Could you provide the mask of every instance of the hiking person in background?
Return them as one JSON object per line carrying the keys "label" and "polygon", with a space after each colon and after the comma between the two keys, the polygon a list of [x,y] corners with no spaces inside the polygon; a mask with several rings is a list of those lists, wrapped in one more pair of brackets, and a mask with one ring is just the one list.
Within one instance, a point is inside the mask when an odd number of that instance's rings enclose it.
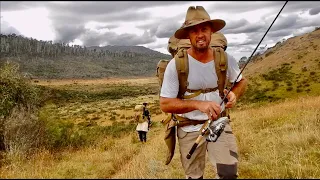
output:
{"label": "hiking person in background", "polygon": [[144,102],[143,105],[144,105],[143,112],[143,118],[147,118],[148,122],[148,131],[150,129],[152,121],[151,120],[151,116],[149,111],[147,107],[148,103]]}
{"label": "hiking person in background", "polygon": [[[240,75],[227,97],[228,101],[226,105],[224,104],[220,107],[223,95],[226,91],[221,92],[217,89],[218,83],[218,77],[215,70],[216,65],[214,61],[217,56],[216,52],[210,45],[212,34],[222,29],[225,25],[225,21],[217,19],[211,20],[209,15],[202,6],[190,6],[187,11],[186,18],[184,23],[181,28],[176,31],[174,37],[180,39],[189,39],[191,43],[191,47],[186,50],[188,59],[189,69],[187,81],[186,85],[188,90],[183,96],[194,95],[191,93],[197,90],[202,90],[197,96],[187,99],[183,99],[179,96],[179,84],[178,75],[174,59],[170,61],[166,67],[160,93],[160,107],[163,112],[177,114],[181,118],[194,122],[193,125],[178,126],[177,131],[180,153],[180,157],[185,174],[187,179],[202,179],[204,173],[206,152],[208,152],[209,161],[217,168],[217,178],[237,178],[237,171],[238,155],[236,141],[235,137],[229,124],[227,124],[224,130],[216,142],[208,142],[203,138],[190,159],[186,158],[187,154],[198,137],[202,126],[204,122],[209,119],[216,120],[222,116],[226,116],[225,108],[230,108],[234,106],[237,100],[244,92],[247,82],[245,78]],[[230,82],[234,82],[240,72],[237,62],[233,57],[227,54],[227,78]]]}
{"label": "hiking person in background", "polygon": [[137,123],[138,123],[136,129],[136,130],[138,133],[139,138],[141,142],[146,142],[148,129],[148,122],[147,118],[143,118],[144,108],[146,106],[142,105],[136,105],[134,111],[135,111],[134,118]]}

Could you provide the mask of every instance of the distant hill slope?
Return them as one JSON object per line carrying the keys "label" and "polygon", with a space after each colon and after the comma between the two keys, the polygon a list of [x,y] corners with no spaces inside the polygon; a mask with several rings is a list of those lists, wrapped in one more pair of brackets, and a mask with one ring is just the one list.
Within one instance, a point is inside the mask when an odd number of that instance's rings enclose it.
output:
{"label": "distant hill slope", "polygon": [[16,36],[15,34],[7,35],[1,34],[0,59],[0,63],[11,61],[19,63],[21,72],[33,78],[92,78],[138,76],[154,76],[157,63],[160,59],[170,59],[171,56],[140,46],[110,46],[100,47],[96,46],[90,47],[72,46],[62,43],[53,43],[50,41],[39,41],[35,39],[31,39],[20,36]]}
{"label": "distant hill slope", "polygon": [[292,96],[307,95],[320,95],[320,29],[318,28],[312,32],[299,36],[290,38],[282,43],[278,42],[274,47],[270,48],[262,54],[254,58],[247,66],[243,72],[245,77],[247,77],[249,81],[249,87],[243,100],[259,101],[260,100],[275,100],[285,98]]}
{"label": "distant hill slope", "polygon": [[88,47],[89,50],[92,50],[97,49],[99,51],[107,51],[119,53],[124,52],[128,52],[140,54],[145,54],[151,56],[163,56],[163,53],[158,52],[142,46],[114,46],[109,45],[102,47],[96,46]]}

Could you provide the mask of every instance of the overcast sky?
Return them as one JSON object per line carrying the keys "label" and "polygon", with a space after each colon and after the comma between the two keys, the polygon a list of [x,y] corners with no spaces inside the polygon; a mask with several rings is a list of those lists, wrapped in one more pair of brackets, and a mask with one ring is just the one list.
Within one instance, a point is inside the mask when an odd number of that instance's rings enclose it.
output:
{"label": "overcast sky", "polygon": [[[51,40],[54,42],[62,42],[86,46],[101,45],[135,45],[144,46],[157,51],[168,54],[167,49],[167,43],[170,36],[181,26],[185,19],[186,12],[189,6],[204,6],[212,19],[222,19],[226,21],[226,26],[220,31],[226,35],[228,42],[228,48],[227,52],[234,56],[237,60],[244,56],[249,57],[282,7],[285,1],[217,1],[213,2],[207,1],[100,1],[21,1],[1,1],[1,34],[13,33],[42,40]],[[320,26],[320,1],[289,1],[260,46],[265,46],[270,47],[283,39],[309,32]]]}

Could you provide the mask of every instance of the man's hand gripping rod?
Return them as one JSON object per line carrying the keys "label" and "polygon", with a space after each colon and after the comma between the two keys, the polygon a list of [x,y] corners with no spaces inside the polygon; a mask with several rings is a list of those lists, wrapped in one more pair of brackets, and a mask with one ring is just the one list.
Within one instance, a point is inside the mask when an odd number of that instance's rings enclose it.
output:
{"label": "man's hand gripping rod", "polygon": [[[187,155],[187,159],[190,159],[195,150],[203,137],[208,131],[208,130],[212,131],[212,129],[210,129],[212,122],[215,124],[213,124],[214,126],[212,127],[217,127],[213,130],[217,133],[212,141],[216,141],[220,135],[224,128],[225,123],[229,122],[228,121],[228,118],[226,117],[219,118],[218,120],[214,121],[210,117],[206,123],[205,123],[201,129],[201,133],[200,134],[196,140],[194,144]],[[250,61],[253,55],[256,51],[266,35],[278,17],[284,8],[288,1],[287,0],[281,9],[278,14],[273,21],[264,35],[255,49],[242,69],[235,80],[230,88],[224,96],[220,104],[221,107],[223,103],[226,100],[227,96],[228,95],[245,68]]]}

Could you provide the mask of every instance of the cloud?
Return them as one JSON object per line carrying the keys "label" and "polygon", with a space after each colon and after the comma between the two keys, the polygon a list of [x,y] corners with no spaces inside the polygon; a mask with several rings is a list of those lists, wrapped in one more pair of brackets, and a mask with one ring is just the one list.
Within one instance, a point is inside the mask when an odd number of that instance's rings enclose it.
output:
{"label": "cloud", "polygon": [[[56,4],[52,4],[46,7],[51,11],[52,14],[62,14],[64,17],[79,16],[87,21],[92,20],[103,22],[120,22],[118,21],[126,22],[131,21],[146,20],[150,16],[150,12],[143,11],[144,9],[153,7],[162,6],[166,6],[168,2],[163,2],[159,1],[151,2],[119,1],[117,2],[96,1],[92,2],[80,2],[74,3]],[[170,4],[182,4],[182,2],[173,2]]]}
{"label": "cloud", "polygon": [[42,7],[48,4],[48,2],[38,1],[2,1],[1,0],[0,5],[1,12],[12,11],[23,10],[32,8],[41,7]]}
{"label": "cloud", "polygon": [[17,35],[21,35],[21,34],[17,29],[13,27],[7,22],[3,20],[1,20],[0,26],[0,30],[1,34],[6,34],[6,35],[10,34],[14,34],[13,33]]}
{"label": "cloud", "polygon": [[[88,32],[84,28],[84,26],[87,22],[92,21],[108,25],[96,27],[98,29],[113,29],[119,27],[120,23],[139,21],[144,21],[150,17],[151,13],[143,10],[150,8],[167,6],[169,2],[163,2],[159,1],[149,2],[122,1],[116,2],[48,2],[30,2],[18,1],[16,2],[1,2],[1,10],[3,11],[20,10],[42,6],[47,8],[50,13],[49,18],[51,19],[56,38],[55,41],[60,41],[71,42],[75,39],[83,35],[84,32]],[[152,28],[151,35],[155,35],[160,37],[164,37],[173,32],[173,30],[177,25],[165,24],[167,25],[159,25],[159,28]],[[170,5],[185,4],[189,2],[170,2]],[[121,35],[120,38],[131,39],[136,39],[127,35]],[[141,41],[134,40],[134,42],[140,42]],[[92,42],[89,39],[88,42]]]}
{"label": "cloud", "polygon": [[141,36],[133,34],[127,34],[129,33],[123,34],[117,35],[117,34],[113,32],[109,32],[101,33],[93,31],[87,30],[86,33],[82,34],[79,38],[83,43],[83,45],[89,47],[89,46],[108,45],[113,45],[130,46],[134,46],[144,44],[151,43],[156,41],[156,38],[151,36],[146,30]]}
{"label": "cloud", "polygon": [[293,29],[287,30],[289,29],[283,29],[281,30],[273,31],[267,34],[267,36],[273,38],[284,37],[292,34]]}
{"label": "cloud", "polygon": [[147,45],[148,48],[155,49],[165,48],[167,52],[167,49],[166,49],[168,45],[167,41],[166,43],[153,44]]}
{"label": "cloud", "polygon": [[175,31],[181,27],[181,24],[179,24],[178,20],[180,20],[182,16],[185,16],[185,13],[182,13],[175,16],[168,18],[161,19],[157,19],[154,21],[150,23],[147,23],[142,25],[138,25],[137,28],[144,30],[149,30],[152,36],[154,35],[155,36],[158,38],[170,38],[175,32]]}
{"label": "cloud", "polygon": [[293,36],[297,36],[302,35],[308,32],[310,32],[314,30],[314,27],[303,27],[305,28],[296,29],[294,30],[293,35]]}
{"label": "cloud", "polygon": [[290,16],[284,17],[280,15],[273,25],[271,29],[274,31],[280,30],[283,29],[292,28],[297,22],[297,20],[301,17],[297,16],[299,15],[293,14],[288,15]]}
{"label": "cloud", "polygon": [[260,31],[260,29],[264,27],[264,24],[262,23],[252,23],[250,24],[247,20],[243,19],[239,19],[241,20],[232,21],[228,22],[225,28],[224,28],[220,31],[225,34],[230,34],[247,33]]}
{"label": "cloud", "polygon": [[67,25],[63,25],[59,26],[56,25],[54,29],[56,33],[55,32],[56,36],[55,41],[60,42],[62,42],[67,43],[72,42],[76,39],[82,34],[86,32],[86,30],[83,25],[75,26]]}
{"label": "cloud", "polygon": [[[134,10],[151,7],[163,6],[167,6],[169,2],[161,1],[108,1],[76,1],[78,2],[72,1],[16,1],[1,1],[1,12],[8,11],[12,11],[21,10],[38,7],[44,7],[51,8],[54,10],[58,10],[58,12],[63,11],[69,11],[72,15],[74,11],[75,12],[79,12],[81,14],[105,14],[124,11],[129,10]],[[169,5],[174,5],[185,4],[189,2],[172,1]]]}
{"label": "cloud", "polygon": [[[288,14],[279,16],[262,42],[262,44],[266,43],[270,43],[270,44],[274,43],[287,36],[291,36],[295,34],[300,34],[304,32],[308,32],[309,29],[313,28],[319,24],[320,24],[320,19],[315,17],[306,19],[306,18],[296,12],[293,12]],[[246,19],[242,19],[234,21],[230,21],[226,26],[221,32],[228,34],[236,34],[240,33],[244,34],[247,38],[243,42],[239,42],[235,43],[241,46],[256,46],[259,42],[275,17],[270,16],[266,18],[262,18],[258,23],[249,23]],[[297,29],[307,28],[305,27],[311,27],[304,30],[297,31]]]}
{"label": "cloud", "polygon": [[319,2],[315,1],[289,1],[284,9],[285,12],[302,11],[306,11],[314,7],[319,7]]}
{"label": "cloud", "polygon": [[[319,2],[315,1],[289,1],[284,8],[281,14],[285,14],[289,13],[298,12],[302,13],[308,11],[312,8],[314,7],[318,7],[319,6]],[[279,0],[276,4],[275,2],[274,5],[269,7],[271,7],[273,8],[270,8],[270,12],[267,14],[265,15],[269,16],[273,14],[275,14],[279,12],[283,5],[284,5],[285,1],[280,2]]]}
{"label": "cloud", "polygon": [[178,28],[179,30],[179,24],[177,23],[163,23],[165,24],[160,24],[157,29],[155,33],[155,35],[159,38],[168,38],[172,36],[175,32]]}
{"label": "cloud", "polygon": [[318,7],[316,7],[309,10],[309,14],[312,15],[316,15],[320,13],[320,6]]}
{"label": "cloud", "polygon": [[98,25],[95,27],[99,30],[106,29],[114,29],[120,26],[116,24],[109,24],[107,25]]}
{"label": "cloud", "polygon": [[272,8],[279,7],[284,4],[284,2],[276,1],[249,1],[233,2],[229,2],[225,1],[227,2],[217,2],[206,8],[209,11],[216,12],[214,11],[225,12],[230,12],[239,13],[251,11],[261,9],[268,8]]}

